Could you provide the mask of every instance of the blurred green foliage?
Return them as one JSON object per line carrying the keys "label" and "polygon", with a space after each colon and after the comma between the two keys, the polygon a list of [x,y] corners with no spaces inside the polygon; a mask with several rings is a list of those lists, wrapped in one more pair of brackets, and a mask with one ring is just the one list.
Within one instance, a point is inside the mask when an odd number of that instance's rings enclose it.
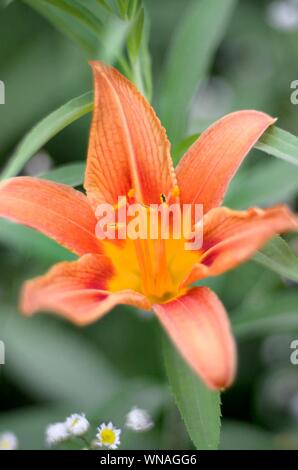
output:
{"label": "blurred green foliage", "polygon": [[[189,16],[194,3],[190,0],[145,0],[145,24],[140,2],[134,2],[134,12],[125,8],[124,2],[112,2],[114,10],[121,3],[121,15],[111,14],[104,4],[110,2],[58,2],[14,0],[6,9],[0,9],[0,78],[6,85],[6,105],[0,105],[0,156],[3,169],[23,136],[40,120],[71,99],[91,89],[92,85],[87,59],[98,57],[116,63],[150,98],[152,91],[150,60],[146,40],[141,40],[141,30],[149,38],[153,72],[153,100],[176,142],[188,135],[202,131],[208,124],[229,111],[244,108],[260,109],[278,117],[278,126],[298,135],[298,107],[290,102],[290,83],[298,77],[298,27],[291,30],[279,29],[269,24],[268,11],[271,1],[249,0],[229,1],[220,16],[216,7],[211,11],[217,31],[204,22],[200,31],[195,17]],[[136,435],[127,434],[125,448],[193,448],[170,394],[161,355],[160,330],[153,317],[126,307],[118,307],[99,322],[84,329],[78,329],[55,316],[42,315],[29,320],[20,317],[18,311],[18,293],[24,279],[41,273],[54,262],[71,256],[53,242],[25,227],[14,226],[1,219],[0,230],[1,271],[0,276],[0,338],[6,344],[6,365],[0,367],[0,431],[9,429],[17,433],[22,448],[44,448],[44,428],[50,422],[63,419],[70,412],[85,411],[95,424],[104,420],[114,420],[116,425],[123,426],[125,415],[133,405],[144,407],[154,415],[155,427],[148,433]],[[230,314],[239,346],[239,373],[234,387],[222,395],[222,429],[220,445],[223,449],[298,448],[298,394],[297,367],[290,364],[290,342],[298,336],[298,298],[297,283],[279,275],[259,264],[251,262],[208,283],[220,295]],[[231,185],[226,201],[233,208],[286,202],[297,210],[298,176],[296,167],[254,150]],[[87,147],[90,118],[87,114],[55,135],[35,158],[22,169],[23,174],[39,174],[59,180],[71,176],[69,184],[78,185]],[[95,13],[75,27],[73,19],[77,13],[73,6],[83,3]],[[192,68],[182,64],[176,69],[170,62],[175,59],[175,43],[191,58]],[[64,25],[54,7],[61,3],[70,16],[67,24],[71,26],[68,37],[60,32]],[[197,67],[196,61],[208,48],[213,50],[204,63],[204,70]],[[287,269],[294,270],[297,265],[290,254]],[[297,238],[289,237],[290,244],[298,254]],[[192,20],[188,28],[181,27],[181,18]],[[102,33],[94,48],[94,30]],[[198,21],[204,14],[203,9],[197,9]],[[211,42],[201,43],[209,33]],[[42,9],[49,21],[39,14]],[[180,34],[185,43],[177,42]],[[179,75],[179,91],[175,85]],[[127,37],[128,49],[123,48]]]}

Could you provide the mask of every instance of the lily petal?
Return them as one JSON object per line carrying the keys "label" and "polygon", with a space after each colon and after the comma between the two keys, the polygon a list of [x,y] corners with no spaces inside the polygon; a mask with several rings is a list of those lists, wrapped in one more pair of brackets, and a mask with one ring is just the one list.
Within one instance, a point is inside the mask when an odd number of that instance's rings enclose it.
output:
{"label": "lily petal", "polygon": [[222,389],[228,387],[234,379],[236,366],[236,356],[234,340],[230,330],[229,322],[224,307],[215,294],[208,287],[197,287],[189,291],[186,295],[162,305],[154,305],[154,309],[161,323],[185,359],[194,370],[211,389]]}
{"label": "lily petal", "polygon": [[208,276],[215,276],[235,267],[249,258],[271,238],[275,235],[284,232],[298,230],[298,219],[285,205],[282,205],[267,209],[252,208],[246,211],[235,211],[224,207],[212,209],[203,219],[204,229],[202,255],[199,262],[193,269],[190,275],[184,284],[188,284]]}
{"label": "lily petal", "polygon": [[30,177],[17,177],[5,181],[0,184],[0,216],[4,217],[18,223],[26,225],[37,230],[56,241],[63,246],[79,255],[87,253],[100,253],[100,246],[95,236],[95,231],[96,219],[86,197],[80,192],[65,185],[59,184],[53,182]]}
{"label": "lily petal", "polygon": [[273,118],[266,114],[252,110],[245,110],[229,114],[216,122],[203,133],[182,158],[176,170],[178,184],[181,194],[182,203],[192,203],[203,204],[203,213],[208,212],[211,208],[220,206],[230,181],[247,154],[267,128],[275,122]]}
{"label": "lily petal", "polygon": [[130,188],[134,190],[136,198],[139,202],[152,203],[160,203],[160,193],[168,194],[176,182],[170,154],[170,145],[165,132],[152,107],[137,90],[134,85],[115,69],[100,62],[93,61],[91,65],[93,69],[95,88],[95,106],[91,128],[84,186],[94,208],[101,203],[116,204],[118,196],[126,196]]}
{"label": "lily petal", "polygon": [[135,305],[142,308],[147,306],[144,297],[132,291],[124,291],[116,293],[112,293],[106,290],[107,286],[107,282],[113,274],[113,268],[108,258],[103,255],[85,255],[77,261],[71,262],[64,262],[56,264],[48,273],[35,279],[25,282],[22,292],[20,308],[25,315],[31,315],[41,310],[53,312],[65,317],[79,325],[84,325],[92,322],[98,319],[110,310],[116,305],[120,303],[131,305]]}

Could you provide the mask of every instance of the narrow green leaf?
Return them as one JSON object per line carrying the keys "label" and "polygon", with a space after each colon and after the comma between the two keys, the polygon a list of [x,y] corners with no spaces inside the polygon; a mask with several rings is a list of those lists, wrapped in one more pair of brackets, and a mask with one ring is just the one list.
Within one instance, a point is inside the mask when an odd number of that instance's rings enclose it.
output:
{"label": "narrow green leaf", "polygon": [[53,137],[63,129],[73,122],[89,112],[93,109],[93,92],[88,92],[80,96],[71,100],[53,112],[37,124],[24,138],[19,145],[15,153],[8,162],[2,173],[1,178],[2,179],[8,178],[17,175],[30,158]]}
{"label": "narrow green leaf", "polygon": [[[144,23],[142,32],[142,36],[137,59],[133,67],[139,69],[139,75],[141,75],[141,80],[139,78],[139,82],[141,81],[141,86],[138,88],[143,91],[144,94],[150,102],[152,98],[152,93],[153,89],[152,78],[151,57],[149,49],[149,37],[150,27],[149,16],[145,14],[144,19]],[[136,84],[138,85],[138,81]]]}
{"label": "narrow green leaf", "polygon": [[101,44],[97,54],[97,58],[99,57],[102,61],[112,64],[119,60],[132,24],[128,21],[124,21],[116,16],[111,16],[110,20],[106,23],[103,34],[101,40]]}
{"label": "narrow green leaf", "polygon": [[235,209],[243,209],[255,205],[270,205],[281,202],[287,201],[298,193],[298,168],[294,167],[288,163],[277,159],[269,158],[267,156],[256,165],[244,171],[243,170],[237,175],[233,181],[225,199],[224,204]]}
{"label": "narrow green leaf", "polygon": [[[276,157],[292,164],[298,165],[298,137],[286,131],[275,126],[271,126],[263,135],[255,145],[255,148],[268,154]],[[174,148],[174,160],[177,161],[193,142],[198,138],[200,134],[193,134],[180,141]]]}
{"label": "narrow green leaf", "polygon": [[127,46],[132,62],[135,62],[139,53],[141,43],[142,39],[144,24],[144,10],[145,9],[141,8],[133,23],[133,25],[128,36]]}
{"label": "narrow green leaf", "polygon": [[172,152],[173,161],[176,166],[179,162],[179,161],[183,155],[194,142],[199,138],[200,134],[196,133],[189,136],[185,138],[177,144],[174,148]]}
{"label": "narrow green leaf", "polygon": [[152,99],[153,89],[152,72],[151,63],[151,59],[150,54],[147,48],[147,45],[143,46],[141,46],[142,52],[140,56],[140,60],[141,68],[143,71],[144,83],[145,95],[150,103]]}
{"label": "narrow green leaf", "polygon": [[290,163],[298,165],[298,138],[290,133],[279,128],[274,125],[267,130],[256,145],[256,148],[276,157],[285,160]]}
{"label": "narrow green leaf", "polygon": [[102,6],[105,10],[109,12],[109,13],[114,12],[112,7],[109,4],[108,0],[96,0],[98,4]]}
{"label": "narrow green leaf", "polygon": [[188,7],[173,38],[158,94],[158,101],[161,120],[167,129],[171,142],[175,144],[185,135],[189,106],[201,80],[206,77],[216,51],[222,39],[237,0],[193,0]]}
{"label": "narrow green leaf", "polygon": [[32,8],[49,20],[58,30],[67,36],[77,44],[90,55],[95,55],[98,49],[99,39],[99,35],[96,35],[93,29],[87,26],[84,21],[74,20],[73,15],[68,14],[64,11],[59,10],[55,5],[51,5],[49,1],[45,0],[39,0],[38,2],[35,0],[22,0]]}
{"label": "narrow green leaf", "polygon": [[129,3],[129,0],[116,0],[116,3],[120,14],[124,19],[127,15],[128,7]]}
{"label": "narrow green leaf", "polygon": [[164,335],[164,342],[163,346],[166,369],[171,389],[182,417],[184,421],[190,437],[197,449],[201,450],[210,449],[217,449],[219,444],[220,428],[220,396],[219,392],[210,391],[192,371],[177,352],[175,348],[167,337]]}
{"label": "narrow green leaf", "polygon": [[284,239],[280,237],[276,237],[270,241],[261,251],[257,252],[253,259],[258,263],[268,268],[285,277],[290,280],[298,282],[298,257],[293,251]]}
{"label": "narrow green leaf", "polygon": [[84,25],[88,28],[96,34],[94,35],[99,35],[101,30],[102,24],[99,19],[88,10],[84,5],[80,3],[76,0],[42,0],[43,2],[54,6],[61,11],[70,16]]}
{"label": "narrow green leaf", "polygon": [[127,13],[129,18],[133,18],[138,14],[140,9],[142,5],[142,0],[129,0],[128,10]]}
{"label": "narrow green leaf", "polygon": [[85,162],[80,162],[76,163],[70,163],[59,167],[39,175],[39,178],[55,181],[55,182],[75,187],[83,184],[84,177],[85,171]]}
{"label": "narrow green leaf", "polygon": [[241,338],[247,338],[270,333],[285,331],[290,331],[294,328],[298,329],[298,296],[297,292],[291,292],[287,291],[285,292],[278,293],[271,297],[269,301],[260,305],[241,308],[231,315],[233,330],[237,337]]}

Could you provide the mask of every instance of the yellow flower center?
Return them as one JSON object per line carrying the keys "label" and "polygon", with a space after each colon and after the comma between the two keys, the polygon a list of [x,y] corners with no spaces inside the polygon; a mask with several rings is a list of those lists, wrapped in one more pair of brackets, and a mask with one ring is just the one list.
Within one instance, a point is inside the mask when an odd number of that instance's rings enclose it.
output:
{"label": "yellow flower center", "polygon": [[80,421],[79,418],[74,418],[72,421],[70,427],[71,425],[71,428],[75,427],[79,422]]}
{"label": "yellow flower center", "polygon": [[116,440],[116,436],[115,432],[111,429],[105,428],[100,432],[100,436],[102,444],[105,445],[112,445],[114,444]]}
{"label": "yellow flower center", "polygon": [[1,449],[5,450],[10,448],[10,443],[8,439],[5,439],[1,441],[0,444],[0,449]]}
{"label": "yellow flower center", "polygon": [[[115,274],[108,284],[108,289],[114,292],[131,289],[145,295],[151,303],[162,303],[182,294],[186,290],[181,288],[181,284],[190,272],[192,267],[199,259],[199,255],[198,250],[190,250],[186,249],[186,241],[183,237],[176,239],[169,226],[169,237],[165,239],[161,232],[161,218],[159,218],[156,225],[158,237],[152,238],[149,232],[149,228],[145,239],[140,238],[132,239],[128,237],[124,240],[104,240],[103,243],[105,252],[112,262],[115,270]],[[152,208],[144,206],[147,215],[146,216],[148,220],[152,213]],[[160,197],[163,204],[167,207],[165,196],[162,192]],[[177,197],[178,190],[176,188],[175,195]]]}

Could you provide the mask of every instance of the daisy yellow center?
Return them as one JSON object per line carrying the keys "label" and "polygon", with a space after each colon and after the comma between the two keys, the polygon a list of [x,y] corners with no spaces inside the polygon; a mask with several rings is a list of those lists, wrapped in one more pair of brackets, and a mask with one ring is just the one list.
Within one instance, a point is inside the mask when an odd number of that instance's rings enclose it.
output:
{"label": "daisy yellow center", "polygon": [[[106,240],[103,243],[106,254],[111,260],[113,264],[115,273],[108,283],[108,289],[113,292],[124,290],[131,289],[144,295],[152,303],[158,302],[163,303],[183,293],[182,283],[190,272],[193,266],[198,260],[199,256],[197,251],[190,250],[186,249],[186,240],[182,237],[176,240],[171,234],[167,240],[160,235],[160,226],[158,226],[158,239],[152,239],[149,235],[144,239],[139,238],[137,239],[126,238],[125,240],[116,241]],[[160,199],[164,200],[164,195],[162,194]]]}
{"label": "daisy yellow center", "polygon": [[102,444],[105,445],[112,445],[114,444],[116,440],[116,436],[115,432],[111,429],[105,428],[100,432],[100,436]]}
{"label": "daisy yellow center", "polygon": [[79,420],[80,422],[79,418],[74,418],[71,423],[71,427],[73,428],[74,427],[78,424],[79,424]]}
{"label": "daisy yellow center", "polygon": [[0,445],[0,449],[9,449],[10,447],[10,443],[8,439],[5,439],[1,441]]}

